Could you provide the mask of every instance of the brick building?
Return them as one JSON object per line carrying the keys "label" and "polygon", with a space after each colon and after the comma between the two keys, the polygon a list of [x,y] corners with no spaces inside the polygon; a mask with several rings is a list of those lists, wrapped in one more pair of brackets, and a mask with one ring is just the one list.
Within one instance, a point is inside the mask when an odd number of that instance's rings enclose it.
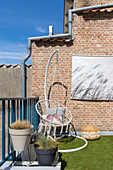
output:
{"label": "brick building", "polygon": [[[101,6],[99,0],[89,1],[80,0],[76,0],[74,8],[79,10],[72,11],[71,13],[73,17],[73,24],[71,23],[72,32],[72,36],[63,36],[63,34],[59,34],[59,36],[55,36],[55,34],[49,35],[49,36],[33,38],[32,41],[32,96],[40,96],[44,88],[44,84],[45,72],[49,57],[51,56],[55,49],[59,49],[58,55],[59,57],[59,64],[60,72],[62,79],[63,83],[67,86],[68,90],[67,100],[68,102],[68,108],[70,109],[73,116],[73,124],[76,130],[80,131],[83,126],[88,124],[96,126],[102,131],[108,131],[112,133],[113,129],[113,101],[98,101],[88,100],[90,101],[84,100],[72,100],[71,97],[72,68],[72,55],[82,55],[86,56],[87,55],[91,57],[95,55],[102,56],[112,56],[113,52],[113,4],[108,4],[112,2],[105,0],[107,1],[101,1]],[[48,77],[54,69],[54,64],[55,60],[52,60],[49,71]],[[62,89],[61,90],[60,94],[60,98],[63,102],[65,95]],[[57,95],[56,92],[55,87],[52,94],[54,99],[55,99]],[[85,6],[86,6],[91,8],[79,8]],[[65,13],[67,17],[66,11],[67,9],[65,6]],[[66,20],[64,21],[64,28],[66,24]],[[65,27],[63,32],[67,32]],[[70,26],[68,24],[68,31]],[[70,23],[69,17],[68,22]],[[66,6],[67,1],[65,1]],[[70,1],[72,3],[74,2]],[[51,80],[49,83],[50,84]],[[49,84],[48,87],[49,89]]]}

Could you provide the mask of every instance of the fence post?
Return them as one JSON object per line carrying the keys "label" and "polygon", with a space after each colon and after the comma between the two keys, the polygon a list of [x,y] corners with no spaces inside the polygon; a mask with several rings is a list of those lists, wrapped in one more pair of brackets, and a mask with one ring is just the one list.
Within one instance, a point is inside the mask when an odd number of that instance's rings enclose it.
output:
{"label": "fence post", "polygon": [[2,100],[2,160],[5,160],[5,100]]}
{"label": "fence post", "polygon": [[15,122],[15,100],[12,100],[11,103],[11,123]]}
{"label": "fence post", "polygon": [[[38,120],[39,122],[38,118],[38,114],[35,108],[33,109],[35,109],[36,117],[36,129],[38,129],[38,125],[39,123]],[[35,106],[36,104],[39,100],[39,98],[36,98],[36,101]]]}
{"label": "fence post", "polygon": [[[15,115],[15,100],[11,100],[11,123],[14,123],[16,118],[15,116],[17,116]],[[13,160],[15,159],[16,156],[16,152],[13,150],[13,146],[11,145],[11,150],[13,152]],[[14,152],[13,151],[14,151]]]}
{"label": "fence post", "polygon": [[22,120],[22,99],[20,99],[20,120]]}
{"label": "fence post", "polygon": [[[10,100],[8,100],[8,129],[10,125]],[[10,151],[10,141],[9,128],[8,130],[8,155]]]}

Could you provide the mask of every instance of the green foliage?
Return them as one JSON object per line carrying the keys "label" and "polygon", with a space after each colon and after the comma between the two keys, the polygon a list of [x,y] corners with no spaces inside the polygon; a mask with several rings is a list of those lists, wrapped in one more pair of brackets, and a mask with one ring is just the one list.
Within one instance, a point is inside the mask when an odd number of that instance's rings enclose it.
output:
{"label": "green foliage", "polygon": [[45,137],[47,136],[42,135],[35,143],[38,147],[36,148],[41,149],[46,149],[44,150],[49,149],[56,148],[58,144],[58,142],[50,138]]}

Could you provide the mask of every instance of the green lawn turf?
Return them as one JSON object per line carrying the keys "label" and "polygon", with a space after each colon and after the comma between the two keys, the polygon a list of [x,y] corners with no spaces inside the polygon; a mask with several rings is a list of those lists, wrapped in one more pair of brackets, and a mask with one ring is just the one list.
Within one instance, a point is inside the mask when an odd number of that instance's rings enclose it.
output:
{"label": "green lawn turf", "polygon": [[[100,136],[102,137],[98,140],[88,141],[88,143],[87,147],[79,151],[74,152],[70,153],[61,153],[60,155],[60,159],[62,163],[62,170],[64,169],[67,170],[113,170],[113,136]],[[71,149],[82,146],[84,143],[85,142],[79,139],[75,138],[73,141],[69,142],[66,143],[66,142],[59,145],[59,149]]]}

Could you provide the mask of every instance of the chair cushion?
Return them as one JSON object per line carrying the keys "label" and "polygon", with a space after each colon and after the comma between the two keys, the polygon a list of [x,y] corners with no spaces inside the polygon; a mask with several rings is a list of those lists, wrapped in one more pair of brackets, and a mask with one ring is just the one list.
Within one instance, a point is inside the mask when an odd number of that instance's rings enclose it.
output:
{"label": "chair cushion", "polygon": [[[52,122],[56,124],[60,124],[63,123],[63,116],[60,114],[55,114],[53,115],[43,115],[42,118],[45,119],[47,119]],[[44,121],[45,121],[46,120],[44,120]]]}
{"label": "chair cushion", "polygon": [[60,114],[64,116],[65,108],[63,107],[59,107],[57,108],[48,108],[47,110],[47,114],[50,115]]}
{"label": "chair cushion", "polygon": [[63,116],[60,114],[53,114],[51,115],[47,115],[47,119],[53,122],[54,123],[59,124],[60,122],[60,125],[63,121]]}

